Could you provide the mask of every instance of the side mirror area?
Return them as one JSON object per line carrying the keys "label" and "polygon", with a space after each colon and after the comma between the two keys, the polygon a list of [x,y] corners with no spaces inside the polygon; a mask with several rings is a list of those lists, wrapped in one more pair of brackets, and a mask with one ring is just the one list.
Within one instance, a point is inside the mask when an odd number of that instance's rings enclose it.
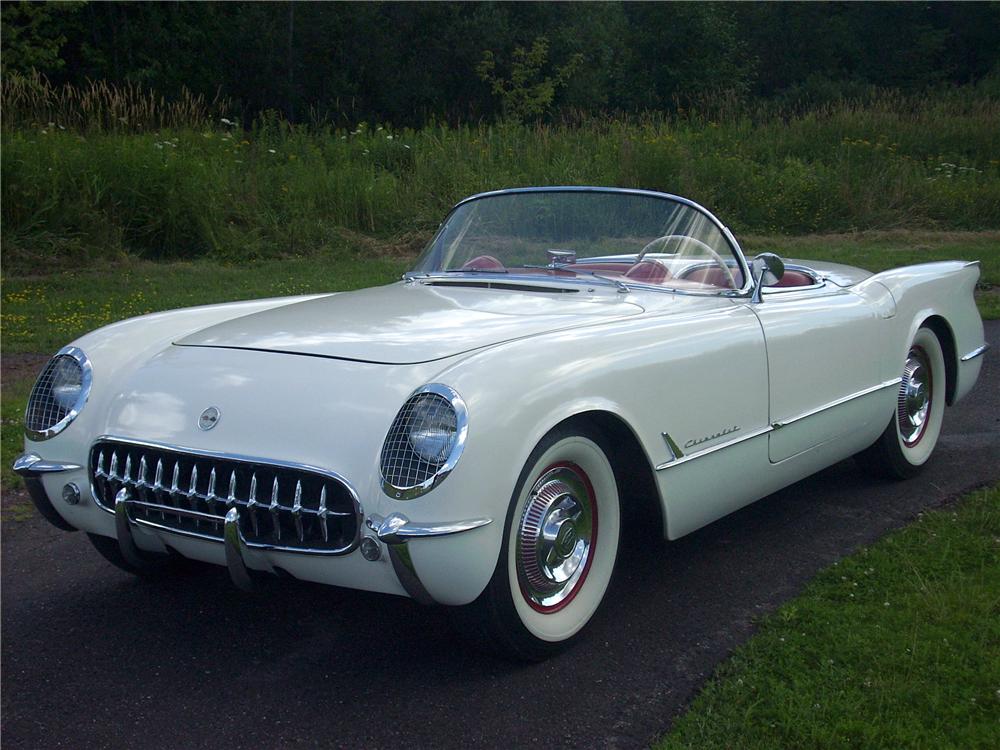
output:
{"label": "side mirror area", "polygon": [[779,256],[773,253],[761,253],[755,257],[751,265],[750,269],[754,287],[752,301],[758,303],[762,301],[762,291],[765,286],[776,284],[784,276],[784,262]]}

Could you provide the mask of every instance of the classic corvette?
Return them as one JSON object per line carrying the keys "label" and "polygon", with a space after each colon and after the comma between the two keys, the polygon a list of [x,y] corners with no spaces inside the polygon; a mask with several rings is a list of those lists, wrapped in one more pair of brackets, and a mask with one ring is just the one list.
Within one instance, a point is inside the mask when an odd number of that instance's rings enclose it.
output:
{"label": "classic corvette", "polygon": [[966,396],[978,376],[986,343],[972,292],[979,276],[978,262],[935,262],[877,273],[831,263],[786,261],[768,252],[747,259],[731,232],[706,209],[680,197],[640,190],[559,187],[506,190],[473,196],[454,207],[414,267],[394,284],[366,290],[204,306],[138,317],[89,333],[58,352],[40,373],[25,414],[25,452],[15,464],[41,514],[62,530],[82,529],[109,562],[140,575],[161,573],[180,557],[227,566],[234,584],[250,590],[267,572],[454,606],[483,641],[524,659],[540,659],[574,640],[605,598],[627,522],[653,524],[672,540],[853,454],[869,470],[900,479],[913,475],[931,458],[947,406]]}

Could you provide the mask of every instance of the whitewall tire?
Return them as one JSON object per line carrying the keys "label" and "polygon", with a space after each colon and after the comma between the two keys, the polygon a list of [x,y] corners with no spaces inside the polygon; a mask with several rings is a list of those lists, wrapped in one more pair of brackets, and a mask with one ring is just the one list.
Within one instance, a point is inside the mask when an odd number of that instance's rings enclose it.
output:
{"label": "whitewall tire", "polygon": [[907,479],[919,473],[931,456],[940,435],[946,401],[946,380],[944,354],[936,334],[929,328],[921,327],[914,336],[903,364],[902,378],[897,395],[896,408],[888,425],[878,441],[856,457],[862,466],[876,475],[897,479]]}
{"label": "whitewall tire", "polygon": [[495,649],[521,660],[538,661],[566,647],[581,631],[600,607],[612,577],[619,547],[621,521],[619,488],[603,437],[593,431],[558,428],[545,437],[530,455],[520,476],[509,507],[502,550],[495,573],[483,594],[468,609],[477,617],[479,634]]}

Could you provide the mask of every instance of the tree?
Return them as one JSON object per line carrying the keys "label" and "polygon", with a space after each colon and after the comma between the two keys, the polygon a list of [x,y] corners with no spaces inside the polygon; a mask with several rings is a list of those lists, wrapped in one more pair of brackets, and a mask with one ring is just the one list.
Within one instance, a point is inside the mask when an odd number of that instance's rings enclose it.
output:
{"label": "tree", "polygon": [[529,50],[517,45],[513,51],[509,73],[506,77],[498,74],[495,54],[488,49],[475,69],[480,78],[490,84],[492,92],[500,98],[503,113],[506,118],[517,121],[540,117],[551,109],[557,90],[565,86],[573,72],[583,60],[582,54],[576,53],[563,64],[558,66],[547,76],[544,71],[548,58],[549,43],[545,36],[536,37]]}

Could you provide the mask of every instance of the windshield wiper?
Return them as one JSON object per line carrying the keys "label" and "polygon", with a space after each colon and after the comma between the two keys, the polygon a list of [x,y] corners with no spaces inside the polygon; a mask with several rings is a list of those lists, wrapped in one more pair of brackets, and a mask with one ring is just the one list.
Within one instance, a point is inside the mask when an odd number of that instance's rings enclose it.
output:
{"label": "windshield wiper", "polygon": [[518,268],[544,269],[558,271],[568,271],[578,275],[585,274],[606,282],[610,283],[616,286],[619,293],[630,293],[631,289],[622,280],[606,276],[590,270],[575,269],[570,265],[560,265],[556,266],[548,265],[537,265],[523,264]]}
{"label": "windshield wiper", "polygon": [[458,268],[453,268],[443,269],[443,273],[478,273],[501,274],[505,274],[510,272],[505,268],[498,269],[492,268],[467,268],[462,267]]}

